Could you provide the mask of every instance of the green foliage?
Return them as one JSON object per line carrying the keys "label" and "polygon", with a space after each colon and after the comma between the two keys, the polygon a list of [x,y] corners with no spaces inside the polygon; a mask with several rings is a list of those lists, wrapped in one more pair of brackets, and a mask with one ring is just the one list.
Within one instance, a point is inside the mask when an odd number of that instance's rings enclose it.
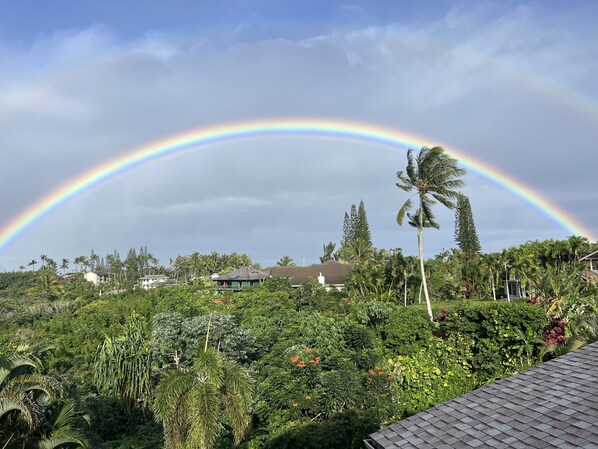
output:
{"label": "green foliage", "polygon": [[320,422],[304,422],[297,426],[284,431],[274,437],[263,446],[264,449],[359,449],[363,447],[363,440],[371,433],[378,429],[379,423],[373,414],[352,410],[333,415],[330,419]]}
{"label": "green foliage", "polygon": [[196,357],[198,352],[203,348],[208,330],[208,323],[210,323],[209,343],[213,348],[217,349],[227,358],[241,362],[247,362],[255,355],[255,342],[253,336],[247,331],[239,327],[235,317],[228,315],[201,315],[188,318],[183,318],[179,313],[163,313],[155,316],[153,320],[153,330],[150,344],[157,368],[161,370],[171,368],[180,369],[190,364]]}
{"label": "green foliage", "polygon": [[353,314],[359,323],[369,326],[376,326],[389,320],[393,313],[397,308],[395,304],[391,303],[376,301],[366,301],[358,303],[354,307]]}
{"label": "green foliage", "polygon": [[400,412],[403,417],[411,415],[454,398],[472,390],[478,386],[472,368],[471,362],[473,355],[470,348],[471,342],[462,337],[450,338],[446,340],[434,337],[424,346],[407,356],[400,356],[392,362],[394,379],[397,384],[397,399],[400,406]]}
{"label": "green foliage", "polygon": [[23,293],[32,286],[35,275],[33,272],[2,272],[0,275],[0,294],[5,295],[14,295],[20,292]]}
{"label": "green foliage", "polygon": [[123,400],[129,412],[135,403],[144,405],[148,399],[150,392],[151,362],[151,353],[146,341],[146,336],[138,316],[133,315],[126,323],[123,335],[115,338],[107,337],[98,352],[94,367],[94,382],[100,392]]}
{"label": "green foliage", "polygon": [[[349,262],[365,261],[371,255],[373,248],[367,217],[363,200],[359,204],[358,209],[353,203],[350,214],[344,213],[343,234],[340,247],[334,257],[338,260],[343,260]],[[328,250],[329,257],[334,248],[330,242],[329,246],[324,246],[325,255]]]}
{"label": "green foliage", "polygon": [[404,355],[410,355],[419,351],[422,347],[426,347],[433,338],[432,334],[433,326],[426,314],[421,308],[409,307],[401,307],[396,309],[383,328],[383,338],[386,346],[391,349],[394,353]]}
{"label": "green foliage", "polygon": [[455,218],[455,240],[460,250],[467,256],[472,256],[479,253],[481,251],[481,247],[475,226],[469,198],[462,194],[457,197],[457,204]]}
{"label": "green foliage", "polygon": [[508,303],[502,302],[460,302],[450,309],[440,327],[444,336],[460,335],[474,342],[472,348],[474,369],[482,379],[488,380],[497,378],[519,369],[523,362],[519,346],[523,343],[528,346],[524,351],[526,359],[538,354],[541,343],[537,338],[541,335],[543,329],[547,324],[547,319],[542,308],[523,302]]}
{"label": "green foliage", "polygon": [[191,368],[184,370],[175,370],[163,375],[158,386],[152,407],[157,419],[164,424],[166,447],[174,449],[183,446],[210,449],[214,446],[225,422],[232,428],[236,445],[240,442],[249,424],[249,414],[252,391],[249,375],[235,363],[225,359],[215,350],[209,348],[198,353]]}

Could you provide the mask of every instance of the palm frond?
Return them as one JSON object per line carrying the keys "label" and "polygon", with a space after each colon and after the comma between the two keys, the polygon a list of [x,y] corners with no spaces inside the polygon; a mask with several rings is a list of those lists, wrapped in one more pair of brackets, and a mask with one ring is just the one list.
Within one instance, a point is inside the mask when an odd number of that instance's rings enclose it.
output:
{"label": "palm frond", "polygon": [[404,220],[405,215],[412,207],[412,203],[411,199],[407,199],[398,212],[396,220],[399,225],[402,225]]}
{"label": "palm frond", "polygon": [[151,407],[158,421],[164,421],[177,411],[177,407],[182,397],[186,395],[193,387],[197,380],[197,376],[193,372],[174,371],[164,374],[156,390],[156,393]]}
{"label": "palm frond", "polygon": [[30,405],[27,401],[25,395],[20,397],[0,397],[0,419],[6,414],[12,411],[17,411],[20,413],[19,417],[25,421],[25,422],[30,428],[33,427],[36,420],[36,415],[34,411]]}
{"label": "palm frond", "polygon": [[218,392],[214,385],[208,382],[203,383],[199,383],[189,392],[189,414],[188,418],[190,423],[189,439],[192,447],[196,447],[200,449],[211,449],[216,441],[222,427],[220,418],[221,410],[221,404]]}

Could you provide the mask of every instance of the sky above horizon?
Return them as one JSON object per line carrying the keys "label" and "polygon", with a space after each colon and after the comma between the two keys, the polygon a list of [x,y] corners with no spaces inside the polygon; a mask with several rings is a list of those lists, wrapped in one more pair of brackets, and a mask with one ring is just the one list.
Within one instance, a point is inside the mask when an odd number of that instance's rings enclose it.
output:
{"label": "sky above horizon", "polygon": [[[441,142],[498,170],[531,188],[581,224],[594,241],[598,235],[598,201],[596,176],[598,131],[598,2],[589,1],[554,2],[486,1],[240,1],[106,1],[0,2],[0,137],[2,144],[0,229],[41,198],[82,173],[134,149],[175,134],[234,121],[307,117],[356,121],[424,136],[430,146]],[[389,149],[363,142],[295,136],[273,136],[222,142],[144,165],[114,177],[57,208],[0,252],[0,271],[13,270],[44,254],[57,260],[95,253],[104,254],[145,246],[166,266],[171,258],[198,252],[245,252],[266,267],[287,254],[299,264],[318,262],[324,243],[341,241],[343,213],[364,199],[374,244],[379,248],[402,248],[406,254],[416,254],[415,230],[396,225],[395,215],[407,196],[395,186],[397,171],[406,168],[405,148]],[[492,252],[531,240],[564,239],[572,233],[522,199],[471,171],[462,192],[469,196],[483,251]],[[454,213],[435,207],[442,228],[424,232],[426,256],[454,247]]]}

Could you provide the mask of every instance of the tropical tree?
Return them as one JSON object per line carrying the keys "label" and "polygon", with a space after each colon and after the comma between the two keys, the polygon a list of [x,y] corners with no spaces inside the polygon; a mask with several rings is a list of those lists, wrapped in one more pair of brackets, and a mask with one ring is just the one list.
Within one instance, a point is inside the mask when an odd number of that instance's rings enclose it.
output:
{"label": "tropical tree", "polygon": [[151,353],[148,345],[138,316],[135,314],[126,322],[124,335],[116,338],[107,337],[100,348],[95,362],[94,381],[101,392],[123,400],[126,410],[130,412],[134,403],[144,403],[148,398],[150,391],[151,361]]}
{"label": "tropical tree", "polygon": [[472,214],[470,202],[467,196],[460,194],[457,198],[457,204],[455,216],[455,240],[460,250],[468,257],[472,257],[480,253],[481,247]]}
{"label": "tropical tree", "polygon": [[18,354],[0,358],[0,420],[11,414],[16,416],[17,420],[25,424],[32,431],[43,419],[43,405],[48,403],[57,395],[58,385],[54,379],[40,374],[41,364],[35,357]]}
{"label": "tropical tree", "polygon": [[79,425],[82,417],[89,423],[88,418],[77,411],[73,401],[60,399],[60,387],[57,381],[51,377],[40,374],[41,364],[39,360],[31,355],[15,354],[9,357],[0,358],[0,440],[2,437],[4,428],[8,428],[8,438],[3,448],[37,447],[41,449],[54,449],[64,445],[86,448],[92,447],[93,436],[88,432],[83,431]]}
{"label": "tropical tree", "polygon": [[296,265],[294,261],[290,256],[286,255],[284,255],[276,264],[277,266],[286,267],[294,266]]}
{"label": "tropical tree", "polygon": [[328,242],[330,243],[323,245],[323,256],[320,257],[320,262],[323,263],[333,260],[333,255],[336,245],[336,244],[332,242]]}
{"label": "tropical tree", "polygon": [[69,259],[65,258],[63,258],[60,265],[61,271],[62,269],[64,274],[68,268],[70,263]]}
{"label": "tropical tree", "polygon": [[49,266],[44,266],[36,274],[34,284],[28,291],[29,294],[33,296],[40,296],[46,299],[57,299],[64,291],[63,286],[58,282],[58,278],[55,271]]}
{"label": "tropical tree", "polygon": [[429,318],[433,321],[433,315],[425,275],[423,249],[423,229],[430,227],[440,228],[432,211],[432,206],[438,202],[450,209],[455,209],[455,203],[451,200],[459,195],[458,188],[462,187],[464,183],[461,177],[465,175],[465,170],[459,167],[456,160],[449,155],[440,147],[428,148],[424,146],[416,157],[411,149],[407,152],[407,163],[406,170],[397,172],[397,176],[399,180],[395,185],[406,192],[414,192],[412,196],[416,196],[417,209],[413,215],[408,212],[413,208],[412,197],[408,198],[400,209],[397,215],[397,221],[400,226],[404,223],[405,214],[409,219],[409,223],[417,228],[419,261],[423,287]]}
{"label": "tropical tree", "polygon": [[207,346],[207,338],[204,350],[199,352],[191,369],[170,371],[163,376],[157,388],[152,408],[158,421],[164,425],[165,447],[171,449],[182,447],[204,449],[213,448],[225,422],[231,427],[236,445],[240,442],[249,424],[249,412],[252,390],[248,373],[234,362],[223,358],[219,352]]}
{"label": "tropical tree", "polygon": [[32,267],[32,271],[35,271],[35,266],[38,262],[34,259],[33,259],[28,263],[29,264],[27,265]]}
{"label": "tropical tree", "polygon": [[78,256],[74,259],[74,263],[79,265],[79,270],[80,272],[83,271],[83,266],[86,265],[87,261],[87,257],[83,255],[79,256]]}

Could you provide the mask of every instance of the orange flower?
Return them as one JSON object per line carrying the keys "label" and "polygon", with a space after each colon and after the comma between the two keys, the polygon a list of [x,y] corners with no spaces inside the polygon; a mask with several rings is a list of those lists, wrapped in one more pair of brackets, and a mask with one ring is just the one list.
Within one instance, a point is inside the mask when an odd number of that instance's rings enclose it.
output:
{"label": "orange flower", "polygon": [[308,347],[305,351],[307,353],[311,353],[312,351],[312,349]]}
{"label": "orange flower", "polygon": [[298,407],[299,404],[295,402],[294,404],[293,402],[293,407]]}
{"label": "orange flower", "polygon": [[305,399],[307,400],[311,400],[312,399],[310,395],[306,395]]}
{"label": "orange flower", "polygon": [[291,358],[292,363],[295,363],[299,361],[300,357],[299,356],[295,356]]}
{"label": "orange flower", "polygon": [[367,371],[373,376],[377,375],[376,374],[374,370],[370,369]]}
{"label": "orange flower", "polygon": [[347,301],[350,299],[348,298],[344,297],[340,299],[343,301]]}
{"label": "orange flower", "polygon": [[310,359],[309,362],[310,363],[315,363],[315,360],[314,359]]}
{"label": "orange flower", "polygon": [[389,380],[393,380],[394,378],[394,376],[390,375],[388,375],[387,378]]}
{"label": "orange flower", "polygon": [[321,358],[320,360],[320,357],[316,357],[315,360],[315,362],[316,364],[320,362]]}
{"label": "orange flower", "polygon": [[372,380],[373,379],[369,377],[367,378],[368,382],[371,382]]}
{"label": "orange flower", "polygon": [[296,365],[299,368],[304,368],[306,366],[305,362],[301,361],[300,363]]}
{"label": "orange flower", "polygon": [[378,375],[383,375],[383,371],[378,371]]}

